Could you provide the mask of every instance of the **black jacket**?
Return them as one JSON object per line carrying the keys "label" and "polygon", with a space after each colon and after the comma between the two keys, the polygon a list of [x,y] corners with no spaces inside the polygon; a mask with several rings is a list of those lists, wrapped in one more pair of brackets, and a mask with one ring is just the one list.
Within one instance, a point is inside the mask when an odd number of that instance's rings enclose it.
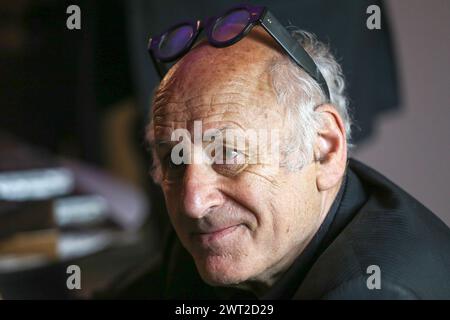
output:
{"label": "black jacket", "polygon": [[[345,180],[333,205],[319,230],[310,243],[290,268],[263,298],[271,299],[450,299],[450,229],[430,211],[400,188],[376,171],[355,160],[350,158]],[[129,273],[115,285],[106,297],[119,298],[180,298],[184,299],[197,298],[257,298],[250,294],[239,290],[214,288],[207,285],[200,279],[190,255],[184,250],[173,232],[163,257],[158,265],[146,266]],[[374,272],[369,266],[379,267],[379,288],[369,289],[367,283],[374,284]]]}

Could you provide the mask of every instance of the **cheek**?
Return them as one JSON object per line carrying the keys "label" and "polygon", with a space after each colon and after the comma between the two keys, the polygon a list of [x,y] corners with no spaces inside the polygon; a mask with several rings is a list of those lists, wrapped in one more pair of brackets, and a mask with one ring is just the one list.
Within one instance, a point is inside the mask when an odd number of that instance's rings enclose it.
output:
{"label": "cheek", "polygon": [[258,220],[258,227],[255,232],[255,243],[275,255],[278,253],[283,254],[283,252],[300,243],[308,237],[318,215],[320,205],[319,196],[314,181],[314,172],[309,172],[312,170],[306,170],[299,173],[289,173],[271,177],[266,181],[276,181],[273,183],[258,180],[248,184],[245,190],[243,200],[253,204],[252,212],[255,212]]}
{"label": "cheek", "polygon": [[276,207],[281,210],[276,211],[278,216],[274,218],[275,223],[274,228],[279,238],[284,238],[284,243],[288,246],[296,246],[306,241],[314,230],[317,220],[320,215],[320,195],[315,184],[314,176],[304,171],[303,174],[286,185],[284,189],[283,196],[278,197]]}
{"label": "cheek", "polygon": [[253,247],[262,253],[267,251],[272,248],[276,239],[276,228],[277,223],[276,219],[282,218],[283,214],[278,214],[279,209],[277,203],[278,191],[271,186],[269,182],[260,177],[257,177],[253,174],[245,173],[245,178],[241,179],[234,185],[238,187],[233,190],[233,195],[234,200],[251,212],[254,223],[250,232]]}

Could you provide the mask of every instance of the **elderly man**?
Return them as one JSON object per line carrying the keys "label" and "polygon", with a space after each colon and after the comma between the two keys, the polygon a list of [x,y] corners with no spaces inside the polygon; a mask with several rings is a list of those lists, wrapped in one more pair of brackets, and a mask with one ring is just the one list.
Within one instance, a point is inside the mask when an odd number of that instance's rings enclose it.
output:
{"label": "elderly man", "polygon": [[[118,286],[116,297],[212,298],[310,299],[383,298],[403,299],[420,298],[450,298],[450,229],[421,204],[376,171],[348,157],[351,122],[340,67],[327,47],[305,32],[293,29],[287,32],[266,8],[242,6],[206,22],[177,25],[150,43],[151,56],[164,78],[156,91],[152,107],[152,118],[148,128],[148,139],[153,148],[154,166],[153,177],[162,186],[173,231],[169,237],[161,264],[156,270],[139,273]],[[206,40],[196,41],[201,28],[205,28]],[[167,72],[162,62],[176,62]]]}

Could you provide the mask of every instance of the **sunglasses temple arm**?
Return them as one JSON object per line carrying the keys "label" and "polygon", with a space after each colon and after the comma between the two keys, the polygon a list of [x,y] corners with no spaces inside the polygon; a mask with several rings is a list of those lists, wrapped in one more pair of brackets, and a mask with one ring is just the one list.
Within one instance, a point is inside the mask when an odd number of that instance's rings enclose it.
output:
{"label": "sunglasses temple arm", "polygon": [[311,57],[299,43],[273,15],[268,9],[265,13],[261,20],[260,19],[261,24],[264,28],[284,49],[295,62],[299,65],[312,77],[318,82],[328,99],[330,98],[328,86],[323,76]]}
{"label": "sunglasses temple arm", "polygon": [[154,66],[161,80],[164,77],[168,70],[166,66],[162,63],[156,59],[152,53],[150,53],[150,56]]}

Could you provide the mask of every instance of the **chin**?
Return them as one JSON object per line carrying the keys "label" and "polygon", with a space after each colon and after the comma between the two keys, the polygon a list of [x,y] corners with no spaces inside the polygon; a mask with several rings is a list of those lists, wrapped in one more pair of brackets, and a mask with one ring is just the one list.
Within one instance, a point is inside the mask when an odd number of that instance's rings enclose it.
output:
{"label": "chin", "polygon": [[242,261],[237,261],[231,256],[208,256],[199,259],[195,259],[197,269],[203,281],[212,286],[234,286],[246,281],[254,276],[252,268],[250,263]]}

